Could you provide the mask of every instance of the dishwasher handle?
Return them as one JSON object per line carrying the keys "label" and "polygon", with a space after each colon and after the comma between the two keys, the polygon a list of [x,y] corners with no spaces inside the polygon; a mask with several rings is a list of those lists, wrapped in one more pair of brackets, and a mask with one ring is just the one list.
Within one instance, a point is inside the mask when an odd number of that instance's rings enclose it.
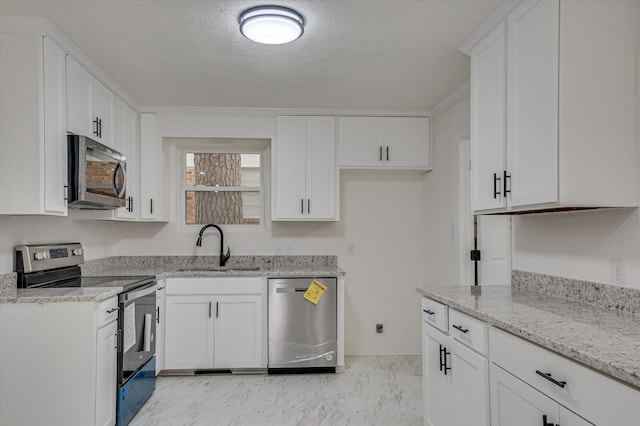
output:
{"label": "dishwasher handle", "polygon": [[305,292],[309,289],[307,288],[295,287],[277,287],[276,289],[276,293],[292,293]]}

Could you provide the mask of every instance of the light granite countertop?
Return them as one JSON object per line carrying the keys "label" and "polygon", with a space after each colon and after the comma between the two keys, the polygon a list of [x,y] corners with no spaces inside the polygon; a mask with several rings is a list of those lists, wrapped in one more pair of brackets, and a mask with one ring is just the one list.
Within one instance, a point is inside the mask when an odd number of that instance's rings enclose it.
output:
{"label": "light granite countertop", "polygon": [[[289,277],[331,277],[344,276],[345,272],[336,266],[336,256],[233,256],[227,266],[231,270],[221,271],[198,270],[217,266],[219,259],[215,256],[120,256],[90,261],[82,265],[82,275],[86,277],[113,276],[132,276],[151,275],[159,279],[182,277],[221,277],[228,276]],[[15,289],[15,274],[6,274],[4,284],[0,289],[0,303],[49,303],[73,301],[102,301],[123,291],[121,287],[49,289]],[[260,269],[253,271],[233,270],[241,267],[259,267]]]}
{"label": "light granite countertop", "polygon": [[426,287],[415,289],[422,295],[430,298],[553,351],[636,387],[640,387],[640,314],[614,310],[504,285],[505,286],[484,286],[477,288],[466,286]]}

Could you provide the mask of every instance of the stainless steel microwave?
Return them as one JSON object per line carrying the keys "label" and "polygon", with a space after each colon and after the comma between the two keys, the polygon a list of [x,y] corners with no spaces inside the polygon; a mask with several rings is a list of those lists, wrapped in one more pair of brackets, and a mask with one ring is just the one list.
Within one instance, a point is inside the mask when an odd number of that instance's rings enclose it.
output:
{"label": "stainless steel microwave", "polygon": [[126,192],[126,156],[88,137],[76,135],[68,135],[68,204],[69,208],[92,209],[113,209],[125,206]]}

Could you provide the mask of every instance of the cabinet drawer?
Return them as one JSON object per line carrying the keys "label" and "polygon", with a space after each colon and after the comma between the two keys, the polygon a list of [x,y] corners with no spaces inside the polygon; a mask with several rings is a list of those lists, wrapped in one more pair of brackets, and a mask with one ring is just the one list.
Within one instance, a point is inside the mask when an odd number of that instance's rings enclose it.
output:
{"label": "cabinet drawer", "polygon": [[[640,391],[539,346],[495,328],[491,327],[489,331],[489,342],[491,349],[491,361],[571,410],[597,425],[618,426],[635,424],[640,416]],[[566,382],[562,386],[552,383],[551,378],[559,382]],[[539,374],[551,374],[549,380]]]}
{"label": "cabinet drawer", "polygon": [[263,281],[262,277],[200,277],[196,278],[175,278],[166,280],[166,295],[194,295],[201,294],[205,295],[222,294],[262,294]]}
{"label": "cabinet drawer", "polygon": [[487,326],[484,322],[457,311],[451,309],[449,313],[449,334],[455,339],[468,346],[479,353],[485,355],[487,354]]}
{"label": "cabinet drawer", "polygon": [[432,325],[446,333],[448,330],[448,307],[445,305],[430,299],[423,297],[422,300],[422,320],[427,323]]}
{"label": "cabinet drawer", "polygon": [[117,319],[118,315],[118,297],[112,297],[112,298],[96,303],[96,328],[99,328],[108,323]]}

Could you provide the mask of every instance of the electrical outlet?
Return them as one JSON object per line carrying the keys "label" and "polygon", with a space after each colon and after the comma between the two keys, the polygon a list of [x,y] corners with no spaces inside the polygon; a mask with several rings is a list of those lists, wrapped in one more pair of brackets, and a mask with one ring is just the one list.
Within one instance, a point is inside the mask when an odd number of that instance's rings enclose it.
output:
{"label": "electrical outlet", "polygon": [[346,248],[346,254],[349,255],[355,255],[355,244],[351,242],[348,242]]}
{"label": "electrical outlet", "polygon": [[282,245],[280,244],[275,244],[275,254],[278,255],[282,255]]}
{"label": "electrical outlet", "polygon": [[623,285],[625,282],[625,278],[624,259],[618,258],[611,258],[611,280],[613,284],[618,285]]}
{"label": "electrical outlet", "polygon": [[293,248],[291,243],[290,242],[286,242],[284,248],[285,246],[285,254],[292,254],[293,252]]}
{"label": "electrical outlet", "polygon": [[376,333],[380,334],[383,333],[383,324],[376,324]]}

